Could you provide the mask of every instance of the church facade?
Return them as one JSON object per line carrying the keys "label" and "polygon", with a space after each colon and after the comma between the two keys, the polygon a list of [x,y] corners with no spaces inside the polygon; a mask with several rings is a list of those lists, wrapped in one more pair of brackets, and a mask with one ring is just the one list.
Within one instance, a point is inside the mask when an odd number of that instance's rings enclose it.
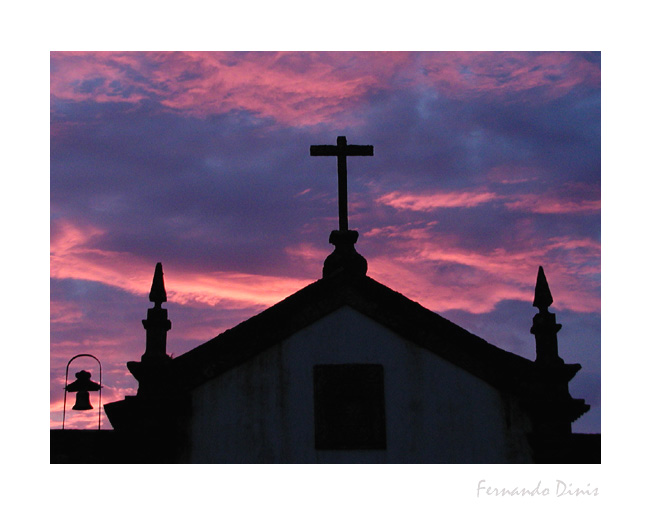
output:
{"label": "church facade", "polygon": [[[340,208],[340,227],[329,236],[335,250],[325,261],[322,278],[259,314],[174,359],[166,354],[166,336],[172,325],[162,304],[167,301],[161,264],[157,264],[149,298],[154,304],[143,323],[146,333],[145,351],[140,361],[126,364],[139,383],[138,394],[104,406],[121,444],[125,461],[196,463],[519,463],[581,461],[579,456],[569,454],[577,441],[570,425],[590,408],[583,400],[571,398],[567,385],[579,370],[580,364],[565,364],[558,354],[556,316],[548,311],[552,298],[543,270],[539,269],[533,305],[539,309],[532,326],[538,355],[535,362],[500,349],[367,276],[367,262],[355,249],[358,233],[347,228],[347,212]],[[348,155],[372,155],[372,147],[348,146],[342,137],[334,147],[312,147],[312,155],[337,155],[340,165]],[[346,194],[344,186],[339,191],[340,206]]]}
{"label": "church facade", "polygon": [[157,265],[150,298],[155,304],[144,322],[148,341],[141,361],[127,363],[140,385],[137,395],[104,406],[113,428],[128,438],[130,451],[169,461],[192,463],[529,463],[544,460],[549,451],[570,445],[571,423],[590,408],[581,400],[570,397],[568,383],[581,367],[577,364],[565,364],[557,353],[558,324],[548,309],[552,298],[541,267],[534,300],[541,312],[534,317],[532,330],[537,342],[537,359],[533,362],[498,348],[365,275],[361,257],[352,247],[337,247],[336,265],[325,267],[324,277],[265,311],[173,360],[165,353],[166,334],[171,325],[161,304],[165,294],[161,264]]}

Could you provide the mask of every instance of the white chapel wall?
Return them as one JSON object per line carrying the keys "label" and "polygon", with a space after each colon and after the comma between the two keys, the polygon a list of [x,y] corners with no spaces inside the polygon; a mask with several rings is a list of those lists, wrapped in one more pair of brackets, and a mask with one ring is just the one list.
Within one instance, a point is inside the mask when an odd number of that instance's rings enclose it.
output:
{"label": "white chapel wall", "polygon": [[[343,307],[244,364],[194,389],[190,458],[194,462],[395,462],[496,462],[521,461],[513,458],[525,444],[522,433],[517,433],[516,417],[497,390],[467,372],[398,336],[372,320],[348,307]],[[340,451],[316,451],[314,439],[313,386],[313,365],[343,363],[370,363],[383,365],[386,419],[386,450]],[[515,421],[515,426],[507,427],[507,411]]]}

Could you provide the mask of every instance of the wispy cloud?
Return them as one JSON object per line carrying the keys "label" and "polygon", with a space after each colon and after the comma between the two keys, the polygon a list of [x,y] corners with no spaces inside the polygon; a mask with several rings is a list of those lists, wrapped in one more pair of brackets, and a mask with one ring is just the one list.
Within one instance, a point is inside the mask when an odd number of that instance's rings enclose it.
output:
{"label": "wispy cloud", "polygon": [[[128,253],[96,249],[97,240],[104,232],[94,227],[81,227],[68,221],[57,220],[52,222],[56,227],[51,242],[51,254],[50,258],[52,278],[84,280],[102,283],[135,294],[140,295],[150,288],[154,263]],[[274,276],[267,276],[243,273],[216,272],[210,273],[199,273],[184,269],[175,269],[165,277],[168,292],[168,298],[180,304],[197,303],[208,305],[226,304],[234,308],[257,306],[270,306],[307,284],[306,280]]]}
{"label": "wispy cloud", "polygon": [[62,324],[69,324],[79,322],[83,317],[83,313],[77,303],[73,301],[53,301],[50,305],[50,319],[53,327]]}
{"label": "wispy cloud", "polygon": [[[538,265],[544,265],[556,295],[555,307],[580,312],[597,312],[601,309],[598,282],[600,271],[600,244],[590,239],[554,238],[536,245],[522,241],[515,245],[493,249],[468,249],[460,244],[456,237],[437,235],[427,228],[409,230],[394,230],[390,250],[384,254],[369,258],[369,273],[412,298],[437,311],[461,309],[474,313],[485,313],[493,310],[498,303],[505,300],[530,301]],[[375,238],[387,234],[386,230],[366,233],[365,237]]]}
{"label": "wispy cloud", "polygon": [[[342,115],[351,123],[350,108],[366,101],[367,95],[396,87],[435,87],[439,93],[450,97],[534,91],[543,91],[545,97],[558,95],[583,82],[597,84],[600,77],[599,65],[573,53],[434,52],[430,53],[390,52],[338,53],[316,52],[52,52],[51,93],[54,98],[61,101],[128,102],[155,101],[172,110],[200,117],[241,109],[298,126],[327,122]],[[408,76],[410,80],[400,80],[400,76]]]}
{"label": "wispy cloud", "polygon": [[425,194],[411,193],[395,191],[384,195],[378,198],[379,202],[400,210],[407,210],[425,212],[431,211],[442,208],[469,208],[493,201],[497,198],[497,194],[490,192],[484,192],[466,191]]}
{"label": "wispy cloud", "polygon": [[294,124],[313,124],[329,120],[334,115],[340,114],[374,88],[379,87],[398,66],[407,64],[410,58],[406,53],[364,54],[362,59],[355,54],[261,52],[240,53],[208,52],[175,52],[171,53],[133,52],[116,53],[110,52],[57,52],[52,54],[53,66],[56,72],[52,74],[51,93],[56,99],[69,101],[122,102],[136,103],[146,99],[154,100],[171,109],[200,117],[241,109]]}
{"label": "wispy cloud", "polygon": [[582,55],[569,52],[537,53],[529,52],[446,52],[427,54],[423,61],[423,73],[427,80],[445,94],[455,97],[466,97],[489,94],[494,98],[507,94],[535,91],[538,97],[528,96],[528,101],[539,101],[557,96],[580,84],[598,86],[600,81],[600,67],[598,63],[587,59]]}
{"label": "wispy cloud", "polygon": [[514,210],[539,214],[559,214],[598,213],[601,207],[600,200],[595,200],[584,198],[561,197],[556,194],[514,194],[506,195],[488,191],[456,191],[437,193],[416,193],[395,191],[381,196],[376,200],[380,203],[401,210],[406,210],[416,212],[431,212],[439,209],[450,208],[471,208],[490,203],[501,203],[509,210]]}
{"label": "wispy cloud", "polygon": [[542,214],[562,214],[585,213],[596,213],[600,212],[601,205],[600,200],[593,200],[581,198],[576,199],[542,196],[530,194],[518,195],[505,201],[506,208],[513,210],[519,210]]}

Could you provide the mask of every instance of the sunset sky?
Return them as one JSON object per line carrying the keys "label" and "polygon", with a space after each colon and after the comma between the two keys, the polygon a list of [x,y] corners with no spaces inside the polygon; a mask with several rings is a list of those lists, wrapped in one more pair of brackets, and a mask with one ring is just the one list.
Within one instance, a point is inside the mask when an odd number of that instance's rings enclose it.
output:
{"label": "sunset sky", "polygon": [[[600,432],[601,224],[601,68],[599,52],[313,52],[276,53],[272,52],[52,52],[50,75],[51,151],[50,190],[51,427],[60,428],[66,362],[77,353],[92,353],[102,361],[104,404],[136,393],[137,383],[126,368],[126,361],[139,360],[144,350],[148,295],[156,262],[163,264],[172,329],[168,334],[167,352],[178,356],[320,278],[323,261],[333,248],[327,243],[330,231],[337,228],[336,159],[309,157],[311,144],[335,144],[337,135],[345,135],[349,144],[374,145],[374,156],[348,158],[350,228],[361,233],[356,248],[368,260],[368,275],[503,349],[534,360],[534,337],[529,332],[536,310],[532,305],[537,267],[543,265],[555,302],[551,308],[563,326],[558,336],[561,358],[584,366],[571,383],[571,394],[591,404],[591,410],[573,425],[576,432]],[[66,412],[66,427],[95,427],[98,410],[88,413]],[[99,380],[94,361],[77,359],[69,371],[88,370]]]}

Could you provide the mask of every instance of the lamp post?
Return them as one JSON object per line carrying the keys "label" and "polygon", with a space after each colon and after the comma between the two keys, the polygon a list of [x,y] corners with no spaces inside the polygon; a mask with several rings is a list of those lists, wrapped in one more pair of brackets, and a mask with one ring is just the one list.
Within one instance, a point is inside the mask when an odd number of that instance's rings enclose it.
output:
{"label": "lamp post", "polygon": [[[70,359],[66,367],[63,413],[62,430],[65,430],[65,418],[67,394],[68,391],[77,393],[75,405],[71,408],[77,410],[84,410],[93,409],[89,399],[89,391],[99,391],[98,430],[101,430],[101,403],[102,373],[101,362],[93,354],[78,354]],[[76,381],[68,385],[68,377],[69,367],[72,361],[80,357],[90,357],[97,361],[99,368],[99,384],[90,380],[91,373],[83,370],[75,374]]]}

